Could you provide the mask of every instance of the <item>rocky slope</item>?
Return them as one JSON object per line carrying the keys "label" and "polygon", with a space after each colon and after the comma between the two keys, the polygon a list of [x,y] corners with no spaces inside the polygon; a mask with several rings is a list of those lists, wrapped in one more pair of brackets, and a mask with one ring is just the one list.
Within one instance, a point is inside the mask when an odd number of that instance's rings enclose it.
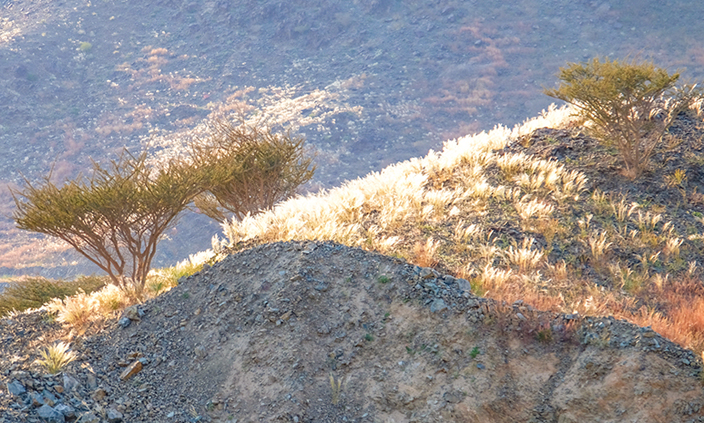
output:
{"label": "rocky slope", "polygon": [[37,347],[57,338],[71,336],[40,311],[0,321],[0,406],[2,423],[25,421],[135,422],[260,421],[301,422],[392,422],[476,421],[531,422],[639,421],[688,422],[704,421],[704,394],[700,380],[701,362],[691,354],[648,329],[610,318],[595,318],[539,312],[519,302],[505,305],[471,295],[468,282],[405,263],[400,260],[331,243],[274,243],[239,252],[187,279],[171,291],[126,313],[122,320],[107,320],[97,334],[74,339],[73,349],[80,355],[60,376],[46,376],[36,363]]}

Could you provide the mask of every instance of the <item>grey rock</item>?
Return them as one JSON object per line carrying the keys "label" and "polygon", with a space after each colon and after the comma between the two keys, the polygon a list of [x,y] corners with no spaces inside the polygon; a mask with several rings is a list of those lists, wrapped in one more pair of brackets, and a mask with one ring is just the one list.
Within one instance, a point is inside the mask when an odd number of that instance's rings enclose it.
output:
{"label": "grey rock", "polygon": [[41,406],[41,405],[45,404],[44,398],[43,398],[41,394],[37,393],[32,393],[30,395],[32,406],[37,407]]}
{"label": "grey rock", "polygon": [[431,269],[427,268],[422,268],[420,272],[420,277],[423,279],[428,279],[435,278],[436,276],[435,272]]}
{"label": "grey rock", "polygon": [[65,374],[63,376],[63,387],[66,392],[70,392],[76,389],[80,385],[78,381],[74,378]]}
{"label": "grey rock", "polygon": [[52,407],[46,404],[44,404],[37,410],[37,414],[43,419],[48,422],[53,423],[65,423],[65,416],[60,412],[56,410]]}
{"label": "grey rock", "polygon": [[90,413],[87,413],[83,414],[77,422],[78,423],[100,423],[100,419],[92,413],[88,412]]}
{"label": "grey rock", "polygon": [[464,394],[460,391],[450,391],[443,394],[443,398],[449,403],[454,404],[458,403],[462,401],[464,397]]}
{"label": "grey rock", "polygon": [[46,389],[44,389],[42,393],[42,397],[44,398],[44,402],[50,406],[54,406],[54,404],[59,401],[58,400],[53,394]]}
{"label": "grey rock", "polygon": [[93,390],[97,389],[97,382],[96,377],[92,373],[88,373],[86,377],[86,382],[89,389]]}
{"label": "grey rock", "polygon": [[101,388],[96,389],[91,396],[95,401],[101,401],[107,396],[107,392],[103,389]]}
{"label": "grey rock", "polygon": [[72,407],[68,405],[62,404],[58,404],[53,408],[57,411],[63,414],[66,418],[71,419],[75,418],[76,414],[75,413],[75,409]]}
{"label": "grey rock", "polygon": [[19,382],[15,380],[15,381],[6,384],[7,389],[9,393],[15,396],[19,396],[21,394],[25,393],[26,391],[25,387]]}
{"label": "grey rock", "polygon": [[118,423],[122,422],[123,418],[123,416],[120,412],[113,408],[109,408],[107,411],[107,419],[109,423]]}
{"label": "grey rock", "polygon": [[435,313],[436,312],[440,312],[447,309],[447,307],[443,299],[436,299],[431,303],[430,308],[431,312]]}
{"label": "grey rock", "polygon": [[131,320],[130,319],[126,317],[123,317],[119,319],[118,323],[121,327],[125,328],[129,326],[131,324]]}
{"label": "grey rock", "polygon": [[465,279],[457,278],[459,279],[455,279],[460,289],[461,290],[465,292],[471,292],[471,286],[470,282]]}

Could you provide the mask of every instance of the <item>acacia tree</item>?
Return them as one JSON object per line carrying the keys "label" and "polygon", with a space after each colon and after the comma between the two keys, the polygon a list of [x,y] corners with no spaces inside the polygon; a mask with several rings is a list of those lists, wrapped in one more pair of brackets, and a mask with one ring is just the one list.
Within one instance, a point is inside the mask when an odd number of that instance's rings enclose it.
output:
{"label": "acacia tree", "polygon": [[275,133],[270,130],[221,120],[213,122],[211,136],[191,145],[191,159],[196,167],[206,170],[210,178],[208,191],[196,197],[195,204],[204,214],[221,222],[231,215],[240,220],[248,214],[270,209],[276,204],[294,195],[298,187],[312,178],[315,168],[312,164],[312,158],[304,153],[304,139],[300,137],[292,137],[290,133]]}
{"label": "acacia tree", "polygon": [[25,180],[24,190],[12,192],[17,208],[12,217],[19,228],[50,235],[62,239],[108,274],[114,283],[124,289],[133,287],[135,295],[140,299],[159,239],[165,231],[175,225],[178,216],[196,196],[204,191],[208,177],[202,170],[182,161],[171,162],[159,169],[152,169],[147,163],[145,154],[135,157],[125,151],[117,161],[112,161],[107,168],[94,162],[92,177],[68,181],[60,187],[51,182],[50,175],[36,186]]}
{"label": "acacia tree", "polygon": [[689,107],[700,96],[694,86],[674,87],[681,74],[677,73],[671,75],[665,70],[657,68],[651,63],[626,63],[596,58],[587,63],[568,63],[566,67],[560,69],[558,77],[562,82],[558,88],[545,90],[545,94],[572,104],[578,108],[580,116],[593,123],[591,130],[598,139],[607,145],[615,145],[624,160],[626,175],[636,178],[646,169],[655,149],[660,143],[667,129],[679,113]]}

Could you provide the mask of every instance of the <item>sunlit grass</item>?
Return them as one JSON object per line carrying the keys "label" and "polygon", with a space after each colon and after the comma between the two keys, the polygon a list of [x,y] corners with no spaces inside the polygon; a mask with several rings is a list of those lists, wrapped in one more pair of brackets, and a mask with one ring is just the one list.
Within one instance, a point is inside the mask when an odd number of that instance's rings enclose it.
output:
{"label": "sunlit grass", "polygon": [[76,355],[73,351],[69,351],[69,345],[63,342],[59,342],[49,346],[39,351],[42,358],[35,361],[39,364],[50,374],[55,374],[61,372],[68,364],[76,359]]}
{"label": "sunlit grass", "polygon": [[92,292],[104,286],[107,282],[106,278],[102,277],[91,276],[87,277],[83,276],[72,281],[54,280],[41,277],[32,277],[20,278],[16,280],[10,280],[10,285],[6,287],[0,295],[0,317],[12,311],[19,312],[33,308],[38,308],[55,298],[62,298],[68,295],[71,295],[81,290],[88,292]]}

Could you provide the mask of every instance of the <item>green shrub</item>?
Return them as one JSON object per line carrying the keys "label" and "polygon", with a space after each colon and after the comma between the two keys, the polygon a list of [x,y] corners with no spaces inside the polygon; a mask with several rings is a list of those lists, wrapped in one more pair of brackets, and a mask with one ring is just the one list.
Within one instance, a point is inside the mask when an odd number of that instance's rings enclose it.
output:
{"label": "green shrub", "polygon": [[691,106],[700,95],[694,86],[674,87],[681,74],[677,73],[672,75],[648,62],[638,63],[628,63],[596,58],[587,63],[568,63],[566,67],[560,69],[558,77],[562,82],[558,88],[545,90],[546,95],[563,100],[576,106],[581,117],[593,124],[590,128],[598,139],[607,145],[616,147],[624,162],[626,174],[632,178],[640,176],[647,167],[655,149],[662,140],[664,133],[679,113]]}
{"label": "green shrub", "polygon": [[194,163],[200,168],[208,169],[212,179],[209,191],[196,197],[195,204],[201,212],[221,222],[232,215],[240,220],[247,215],[270,209],[278,203],[294,195],[298,187],[312,178],[315,168],[312,164],[312,158],[304,153],[304,138],[293,137],[288,133],[274,133],[270,129],[251,127],[226,121],[216,121],[212,126],[211,136],[191,146],[191,156]]}
{"label": "green shrub", "polygon": [[45,304],[54,298],[63,298],[67,296],[76,294],[81,289],[88,293],[98,290],[106,284],[107,280],[105,277],[89,276],[83,276],[72,281],[54,280],[41,277],[29,277],[12,283],[6,287],[0,295],[0,317],[12,311],[23,311],[30,308],[38,308]]}

